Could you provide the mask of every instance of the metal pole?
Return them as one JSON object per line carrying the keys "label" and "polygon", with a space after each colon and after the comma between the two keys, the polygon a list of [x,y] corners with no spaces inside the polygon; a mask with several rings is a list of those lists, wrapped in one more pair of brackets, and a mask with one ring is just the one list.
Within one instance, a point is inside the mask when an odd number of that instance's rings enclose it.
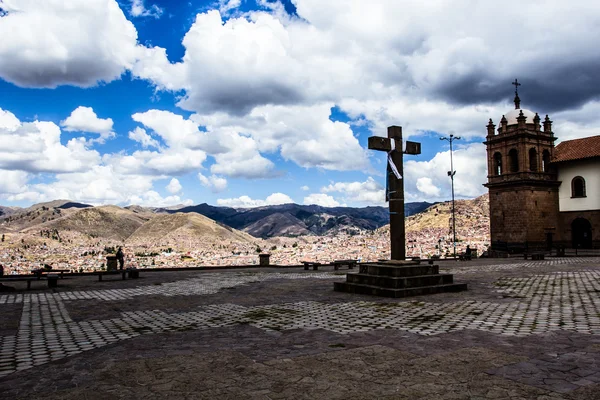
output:
{"label": "metal pole", "polygon": [[461,138],[459,137],[455,137],[451,133],[448,138],[444,137],[440,138],[440,140],[447,140],[450,144],[451,169],[448,173],[451,179],[452,203],[452,220],[453,242],[453,248],[454,256],[456,259],[456,241],[455,206],[454,183],[454,178],[455,172],[453,166],[453,141]]}
{"label": "metal pole", "polygon": [[454,254],[454,258],[456,258],[456,238],[455,217],[455,207],[454,184],[454,176],[455,172],[453,168],[453,149],[452,145],[453,139],[451,134],[450,142],[451,158],[451,180],[452,202],[452,211],[453,233],[453,242]]}

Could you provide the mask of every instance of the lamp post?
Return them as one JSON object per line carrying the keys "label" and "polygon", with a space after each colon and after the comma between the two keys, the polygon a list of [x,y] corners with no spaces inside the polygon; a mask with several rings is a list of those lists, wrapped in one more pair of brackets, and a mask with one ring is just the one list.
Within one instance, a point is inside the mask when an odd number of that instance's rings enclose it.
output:
{"label": "lamp post", "polygon": [[452,203],[452,216],[453,244],[454,258],[456,258],[456,239],[455,216],[455,208],[454,185],[454,177],[456,172],[453,168],[453,141],[461,139],[460,137],[456,137],[452,134],[450,134],[449,137],[441,137],[440,140],[446,140],[449,142],[450,146],[451,169],[448,173],[448,175],[451,179]]}

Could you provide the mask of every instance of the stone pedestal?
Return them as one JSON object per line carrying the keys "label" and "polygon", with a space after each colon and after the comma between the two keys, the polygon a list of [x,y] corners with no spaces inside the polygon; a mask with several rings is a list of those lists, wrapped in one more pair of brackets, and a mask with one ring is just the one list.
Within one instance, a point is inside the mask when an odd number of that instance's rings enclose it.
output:
{"label": "stone pedestal", "polygon": [[452,274],[439,274],[439,265],[420,265],[420,261],[381,261],[376,263],[362,264],[357,274],[347,274],[347,282],[334,282],[334,291],[398,298],[420,295],[448,292],[455,292],[467,290],[467,284],[454,283]]}
{"label": "stone pedestal", "polygon": [[269,266],[270,264],[270,254],[259,254],[259,265],[262,266]]}
{"label": "stone pedestal", "polygon": [[117,257],[115,256],[107,256],[106,259],[106,271],[116,271],[118,268],[118,264]]}

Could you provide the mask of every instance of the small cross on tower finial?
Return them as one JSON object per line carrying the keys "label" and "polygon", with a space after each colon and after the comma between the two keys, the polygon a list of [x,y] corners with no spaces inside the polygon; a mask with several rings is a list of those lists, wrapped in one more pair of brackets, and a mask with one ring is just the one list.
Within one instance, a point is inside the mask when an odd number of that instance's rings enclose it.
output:
{"label": "small cross on tower finial", "polygon": [[516,78],[514,82],[511,83],[515,86],[515,96],[514,100],[515,104],[515,109],[520,109],[520,99],[518,95],[518,86],[521,86],[521,82],[520,84]]}

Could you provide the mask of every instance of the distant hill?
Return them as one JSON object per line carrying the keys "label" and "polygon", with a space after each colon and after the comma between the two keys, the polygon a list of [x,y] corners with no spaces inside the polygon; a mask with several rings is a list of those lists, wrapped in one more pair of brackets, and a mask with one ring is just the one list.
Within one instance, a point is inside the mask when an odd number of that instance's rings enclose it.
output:
{"label": "distant hill", "polygon": [[39,203],[27,208],[14,209],[11,213],[0,216],[0,232],[10,232],[19,231],[54,220],[61,218],[74,212],[83,207],[92,207],[85,204],[73,202],[66,200],[56,200],[51,202]]}
{"label": "distant hill", "polygon": [[27,230],[57,229],[59,231],[72,231],[81,233],[89,236],[94,237],[123,241],[130,237],[134,232],[149,220],[151,219],[152,215],[141,215],[126,209],[115,206],[98,206],[100,207],[79,208],[75,211],[54,220],[51,220],[41,224],[29,227]]}
{"label": "distant hill", "polygon": [[58,231],[58,237],[63,237],[65,232],[70,232],[69,238],[75,237],[79,240],[96,238],[129,244],[144,245],[149,244],[163,246],[173,245],[184,242],[192,247],[200,244],[253,243],[256,238],[246,233],[235,229],[196,213],[182,213],[166,214],[156,213],[156,208],[135,206],[124,208],[112,205],[95,207],[84,204],[61,200],[52,202],[37,204],[28,208],[15,211],[11,214],[0,218],[0,232],[8,232],[36,233],[43,231]]}
{"label": "distant hill", "polygon": [[[453,252],[452,237],[452,202],[443,202],[431,205],[423,211],[407,218],[405,224],[408,255],[413,256],[425,254],[433,255],[438,253],[437,245],[442,244],[442,253]],[[456,200],[455,205],[457,248],[462,251],[468,242],[472,247],[479,250],[480,254],[486,249],[490,242],[489,207],[489,196],[485,194],[474,199],[468,200]],[[383,238],[389,236],[389,224],[375,231],[375,235]]]}
{"label": "distant hill", "polygon": [[[321,235],[346,230],[354,231],[367,230],[373,230],[389,223],[389,213],[387,207],[366,207],[362,208],[342,207],[325,207],[314,205],[306,205],[288,204],[250,208],[235,209],[230,207],[217,207],[206,204],[180,208],[175,212],[195,212],[239,230],[243,230],[257,237],[265,238],[277,236],[296,236],[308,234]],[[432,205],[432,203],[421,202],[417,203],[406,203],[405,208],[405,215],[409,216],[417,213]]]}
{"label": "distant hill", "polygon": [[224,241],[237,242],[252,242],[254,238],[247,234],[222,225],[217,222],[197,213],[178,213],[174,214],[160,214],[154,216],[140,227],[127,238],[127,243],[131,245],[154,244],[164,244],[175,243],[187,240],[195,242],[202,241],[204,244],[209,243],[220,243]]}
{"label": "distant hill", "polygon": [[307,235],[314,234],[306,227],[305,223],[287,212],[285,213],[275,213],[268,215],[249,225],[244,228],[244,231],[255,237],[295,236]]}
{"label": "distant hill", "polygon": [[21,208],[17,207],[10,207],[0,206],[0,217],[5,216],[7,216],[16,212]]}
{"label": "distant hill", "polygon": [[[42,203],[23,209],[6,208],[7,215],[0,215],[0,232],[12,232],[53,229],[77,232],[92,238],[96,237],[120,241],[132,240],[141,241],[145,237],[149,239],[160,237],[174,237],[183,232],[198,236],[212,235],[233,240],[250,240],[244,232],[255,237],[266,238],[281,236],[294,236],[335,234],[340,232],[355,233],[376,229],[389,223],[389,213],[387,207],[367,207],[359,208],[288,204],[251,208],[216,207],[205,204],[183,207],[179,206],[166,208],[146,207],[133,205],[123,208],[116,206],[92,206],[67,200],[57,200],[50,202]],[[412,215],[428,207],[431,203],[422,202],[405,204],[406,215]],[[185,217],[186,213],[196,215]]]}

